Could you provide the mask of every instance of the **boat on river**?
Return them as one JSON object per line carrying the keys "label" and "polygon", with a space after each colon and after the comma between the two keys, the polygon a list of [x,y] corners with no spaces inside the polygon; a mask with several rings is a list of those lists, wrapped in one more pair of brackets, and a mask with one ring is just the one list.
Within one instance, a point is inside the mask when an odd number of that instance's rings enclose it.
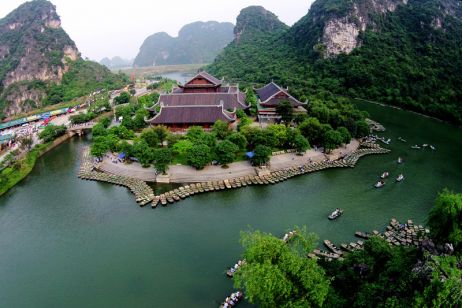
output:
{"label": "boat on river", "polygon": [[384,172],[383,174],[382,172],[381,178],[384,179],[388,177],[389,176],[389,172]]}
{"label": "boat on river", "polygon": [[403,142],[405,143],[408,141],[402,138],[403,137],[398,137],[398,140]]}
{"label": "boat on river", "polygon": [[400,174],[396,179],[397,182],[400,182],[404,180],[404,178],[403,174]]}
{"label": "boat on river", "polygon": [[431,150],[435,150],[435,147],[432,145],[430,145]]}
{"label": "boat on river", "polygon": [[340,249],[335,246],[330,240],[324,240],[324,244],[329,250],[335,254],[337,254],[341,256],[343,253]]}
{"label": "boat on river", "polygon": [[243,293],[240,291],[238,291],[233,293],[225,299],[225,300],[220,306],[220,308],[225,308],[234,307],[243,297]]}
{"label": "boat on river", "polygon": [[385,184],[385,182],[384,181],[380,181],[378,182],[373,186],[376,188],[382,188]]}
{"label": "boat on river", "polygon": [[239,260],[235,265],[228,270],[226,271],[226,275],[231,278],[232,278],[237,270],[244,264],[245,264],[245,260]]}
{"label": "boat on river", "polygon": [[399,163],[397,164],[402,164],[403,162],[403,160],[400,156],[397,161]]}
{"label": "boat on river", "polygon": [[355,236],[365,239],[368,239],[370,236],[369,235],[365,233],[360,231],[356,231],[355,234]]}
{"label": "boat on river", "polygon": [[343,210],[339,208],[336,209],[336,210],[331,213],[328,217],[329,220],[334,220],[341,216],[343,214]]}
{"label": "boat on river", "polygon": [[417,145],[414,145],[410,147],[413,149],[421,149],[421,147]]}
{"label": "boat on river", "polygon": [[285,243],[289,242],[296,234],[296,231],[294,230],[292,231],[291,231],[285,234],[282,239]]}

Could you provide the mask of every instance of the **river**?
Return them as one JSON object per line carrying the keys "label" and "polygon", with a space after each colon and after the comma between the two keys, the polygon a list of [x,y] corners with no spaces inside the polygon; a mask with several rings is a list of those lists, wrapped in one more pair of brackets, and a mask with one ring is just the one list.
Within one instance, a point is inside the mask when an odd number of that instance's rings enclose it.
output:
{"label": "river", "polygon": [[[403,220],[411,218],[417,223],[423,223],[438,191],[446,187],[461,192],[462,164],[462,131],[452,126],[407,112],[375,105],[361,104],[362,108],[368,110],[373,118],[385,125],[388,130],[381,135],[392,138],[391,154],[362,158],[355,169],[336,169],[298,177],[277,185],[253,187],[199,195],[167,207],[139,208],[127,189],[106,184],[79,180],[76,175],[79,167],[79,151],[90,141],[76,138],[60,146],[40,159],[30,176],[0,199],[0,307],[218,307],[220,301],[232,291],[232,281],[225,277],[224,270],[240,257],[239,232],[251,228],[262,230],[280,236],[294,225],[305,225],[322,239],[329,239],[337,243],[354,239],[353,233],[357,230],[383,229],[391,217]],[[394,177],[401,172],[407,177],[402,183],[389,182],[383,189],[377,190],[372,187],[381,173],[386,170]],[[327,221],[327,215],[337,207],[342,207],[346,213],[336,221]],[[436,151],[410,149],[410,145],[426,143],[435,145]],[[396,163],[398,155],[406,160],[401,166]],[[398,142],[397,136],[405,137],[409,143]]]}

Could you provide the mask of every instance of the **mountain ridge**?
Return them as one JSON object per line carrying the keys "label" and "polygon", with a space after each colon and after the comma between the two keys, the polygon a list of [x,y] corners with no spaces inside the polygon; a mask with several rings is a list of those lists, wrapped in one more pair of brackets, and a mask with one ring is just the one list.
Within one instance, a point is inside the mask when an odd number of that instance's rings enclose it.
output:
{"label": "mountain ridge", "polygon": [[290,87],[299,96],[305,96],[324,91],[382,102],[423,113],[456,123],[462,123],[462,82],[459,76],[462,69],[462,37],[461,2],[454,0],[316,0],[308,13],[289,29],[278,33],[265,33],[266,38],[250,42],[233,40],[207,69],[215,75],[242,82],[266,83],[271,79]]}
{"label": "mountain ridge", "polygon": [[134,61],[133,65],[140,67],[162,65],[208,63],[212,62],[215,57],[233,38],[233,32],[234,24],[225,22],[222,23],[214,21],[204,22],[200,21],[188,24],[182,27],[177,37],[173,37],[165,32],[158,32],[146,38],[140,48],[140,50]]}
{"label": "mountain ridge", "polygon": [[97,88],[123,86],[123,80],[122,76],[113,75],[108,69],[94,62],[83,60],[74,42],[62,28],[60,18],[56,11],[56,7],[50,2],[45,0],[35,0],[24,3],[0,20],[0,114],[1,118],[44,106],[66,101],[93,91]]}

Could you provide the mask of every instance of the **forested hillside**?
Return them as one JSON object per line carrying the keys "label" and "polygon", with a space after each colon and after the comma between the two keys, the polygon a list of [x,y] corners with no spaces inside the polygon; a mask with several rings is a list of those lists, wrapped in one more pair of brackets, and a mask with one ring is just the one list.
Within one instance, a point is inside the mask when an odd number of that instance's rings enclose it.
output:
{"label": "forested hillside", "polygon": [[[462,123],[462,82],[460,77],[462,70],[462,6],[460,1],[452,0],[353,0],[349,1],[335,0],[316,0],[306,16],[289,29],[263,31],[255,27],[247,27],[239,16],[236,29],[245,29],[216,59],[208,70],[215,75],[243,82],[265,83],[273,80],[290,87],[299,96],[312,94],[322,89],[338,94],[368,99],[398,106],[427,114],[456,123]],[[250,8],[242,10],[241,15],[248,15]],[[251,12],[258,21],[262,16]]]}

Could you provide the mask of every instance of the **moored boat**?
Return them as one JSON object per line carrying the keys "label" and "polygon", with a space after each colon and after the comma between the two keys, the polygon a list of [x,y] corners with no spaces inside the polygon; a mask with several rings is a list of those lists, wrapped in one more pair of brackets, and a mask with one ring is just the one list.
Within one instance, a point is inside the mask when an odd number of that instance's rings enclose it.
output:
{"label": "moored boat", "polygon": [[421,149],[421,147],[417,145],[414,145],[410,147],[413,149]]}
{"label": "moored boat", "polygon": [[365,239],[368,239],[369,237],[369,235],[365,233],[360,231],[356,231],[355,234],[355,236]]}
{"label": "moored boat", "polygon": [[334,220],[341,216],[343,214],[343,210],[339,208],[336,209],[336,210],[331,213],[328,217],[329,220]]}
{"label": "moored boat", "polygon": [[220,308],[225,308],[234,307],[243,297],[243,293],[240,291],[238,291],[233,293],[225,299],[225,300],[220,306]]}
{"label": "moored boat", "polygon": [[245,262],[245,260],[239,260],[235,265],[226,271],[226,275],[231,278],[233,277],[235,273]]}
{"label": "moored boat", "polygon": [[382,188],[385,184],[385,182],[384,181],[380,181],[378,182],[373,186],[376,188]]}
{"label": "moored boat", "polygon": [[396,179],[397,182],[400,182],[404,180],[404,178],[403,174],[400,174]]}
{"label": "moored boat", "polygon": [[296,234],[296,231],[294,230],[292,231],[291,231],[285,234],[282,239],[285,243],[289,242]]}
{"label": "moored boat", "polygon": [[388,177],[389,176],[389,172],[384,172],[383,174],[382,172],[381,178],[384,179]]}
{"label": "moored boat", "polygon": [[432,145],[430,145],[431,150],[435,150],[435,147]]}
{"label": "moored boat", "polygon": [[399,165],[400,164],[403,163],[403,160],[400,156],[397,161]]}
{"label": "moored boat", "polygon": [[407,142],[408,141],[402,138],[403,137],[398,137],[398,141],[399,140],[403,142]]}
{"label": "moored boat", "polygon": [[343,253],[342,251],[335,246],[332,242],[328,240],[324,240],[324,244],[329,250],[335,254],[342,255]]}

